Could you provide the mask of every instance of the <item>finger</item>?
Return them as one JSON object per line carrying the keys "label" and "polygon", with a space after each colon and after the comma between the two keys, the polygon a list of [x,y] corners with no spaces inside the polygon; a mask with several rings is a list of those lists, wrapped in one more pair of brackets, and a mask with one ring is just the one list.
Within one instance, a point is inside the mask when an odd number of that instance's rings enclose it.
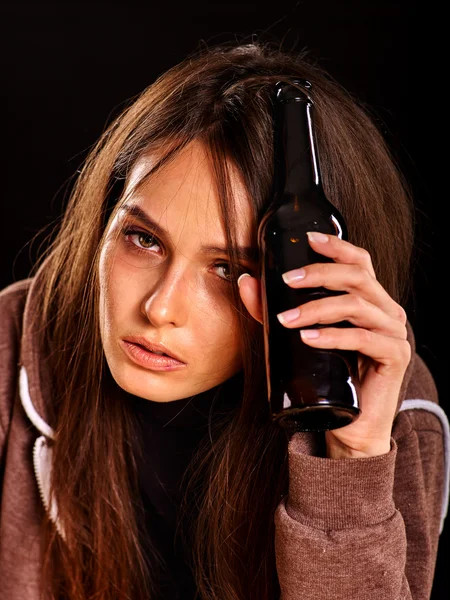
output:
{"label": "finger", "polygon": [[298,307],[299,315],[292,320],[283,322],[283,312],[276,316],[286,328],[294,328],[317,324],[329,324],[344,321],[348,321],[357,327],[368,329],[376,333],[401,339],[407,339],[407,329],[402,323],[360,296],[352,294],[344,294],[339,296],[323,298],[308,302]]}
{"label": "finger", "polygon": [[[395,370],[405,370],[410,361],[411,355],[411,347],[408,341],[396,338],[386,336],[361,328],[324,328],[322,329],[305,329],[300,332],[303,342],[311,346],[318,348],[324,348],[348,350],[355,350],[371,358],[382,365],[384,369]],[[382,374],[382,368],[379,368],[377,373]],[[308,337],[312,335],[316,337]]]}
{"label": "finger", "polygon": [[[379,282],[363,267],[354,264],[322,263],[315,263],[306,266],[301,269],[287,272],[282,275],[284,281],[292,288],[307,288],[324,287],[331,290],[339,290],[360,296],[368,302],[375,305],[405,326],[407,318],[406,313],[402,307],[395,302]],[[292,277],[299,274],[303,277],[288,281]]]}
{"label": "finger", "polygon": [[359,265],[368,271],[376,279],[376,275],[374,270],[370,253],[363,248],[356,246],[349,242],[341,239],[334,235],[329,235],[316,232],[307,232],[309,242],[312,248],[317,252],[331,258],[338,263]]}
{"label": "finger", "polygon": [[250,315],[257,321],[262,324],[263,323],[262,310],[260,284],[259,280],[250,276],[249,274],[245,273],[238,278],[238,285],[240,294],[242,301]]}

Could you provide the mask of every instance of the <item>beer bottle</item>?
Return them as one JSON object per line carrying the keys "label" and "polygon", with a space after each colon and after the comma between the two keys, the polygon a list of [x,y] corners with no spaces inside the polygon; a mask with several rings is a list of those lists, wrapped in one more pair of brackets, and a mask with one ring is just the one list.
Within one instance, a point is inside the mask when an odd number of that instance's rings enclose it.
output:
{"label": "beer bottle", "polygon": [[[342,239],[348,239],[347,228],[342,216],[326,197],[322,185],[313,120],[314,106],[311,97],[311,84],[303,79],[276,83],[274,98],[274,169],[273,192],[269,206],[258,227],[258,238],[263,318],[265,362],[270,412],[273,420],[289,431],[324,431],[346,426],[359,416],[357,351],[315,349],[303,342],[298,328],[288,329],[278,321],[276,314],[317,299],[346,292],[328,290],[324,287],[293,289],[282,280],[282,273],[313,263],[334,262],[329,258],[314,252],[309,244],[306,231],[316,231],[336,235]],[[312,325],[307,328],[336,327],[351,327],[351,323],[344,321],[336,324]]]}

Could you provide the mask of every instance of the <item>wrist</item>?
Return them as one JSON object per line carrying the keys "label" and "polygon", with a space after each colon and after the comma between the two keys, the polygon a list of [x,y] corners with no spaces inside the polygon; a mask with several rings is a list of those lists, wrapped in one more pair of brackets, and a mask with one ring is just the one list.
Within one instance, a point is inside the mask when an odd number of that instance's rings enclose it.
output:
{"label": "wrist", "polygon": [[333,459],[345,459],[366,458],[383,455],[389,453],[391,449],[391,442],[389,440],[378,443],[369,445],[366,447],[360,449],[352,448],[340,443],[327,443],[326,457]]}

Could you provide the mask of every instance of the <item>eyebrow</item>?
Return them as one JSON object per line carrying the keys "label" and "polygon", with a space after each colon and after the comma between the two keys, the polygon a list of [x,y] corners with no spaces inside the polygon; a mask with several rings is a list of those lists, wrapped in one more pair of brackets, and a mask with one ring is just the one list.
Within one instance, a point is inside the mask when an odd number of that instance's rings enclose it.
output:
{"label": "eyebrow", "polygon": [[[146,212],[136,205],[125,204],[120,210],[127,214],[132,216],[138,219],[153,231],[157,235],[166,239],[170,237],[168,232],[151,218]],[[235,250],[240,261],[241,260],[248,261],[257,263],[259,258],[259,253],[257,248],[253,247],[248,247],[236,246]],[[203,255],[212,255],[229,254],[228,248],[208,245],[202,245],[200,251]]]}

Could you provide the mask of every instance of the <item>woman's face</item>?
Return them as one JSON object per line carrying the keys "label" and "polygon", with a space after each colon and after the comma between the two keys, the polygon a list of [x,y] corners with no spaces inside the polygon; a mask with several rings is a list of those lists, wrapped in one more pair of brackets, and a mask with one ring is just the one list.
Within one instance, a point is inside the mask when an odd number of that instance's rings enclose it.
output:
{"label": "woman's face", "polygon": [[[121,210],[110,226],[99,262],[100,294],[100,330],[105,356],[114,380],[123,390],[140,397],[160,402],[168,402],[203,392],[224,382],[242,369],[240,338],[236,316],[232,304],[226,251],[214,254],[203,247],[226,247],[226,239],[219,215],[219,207],[212,172],[203,146],[198,142],[193,142],[176,156],[171,163],[161,168],[144,186],[129,197],[127,204],[136,206],[166,232],[158,234],[139,218]],[[151,370],[132,361],[124,348],[124,340],[132,336],[142,336],[151,342],[162,343],[186,364],[182,369],[169,371]],[[244,188],[235,175],[232,182],[240,226],[238,241],[240,246],[250,246],[251,209]],[[127,183],[126,192],[148,171],[155,157],[148,155],[137,162]],[[241,273],[256,267],[256,263],[241,261]],[[113,239],[117,231],[123,231],[117,240]]]}

